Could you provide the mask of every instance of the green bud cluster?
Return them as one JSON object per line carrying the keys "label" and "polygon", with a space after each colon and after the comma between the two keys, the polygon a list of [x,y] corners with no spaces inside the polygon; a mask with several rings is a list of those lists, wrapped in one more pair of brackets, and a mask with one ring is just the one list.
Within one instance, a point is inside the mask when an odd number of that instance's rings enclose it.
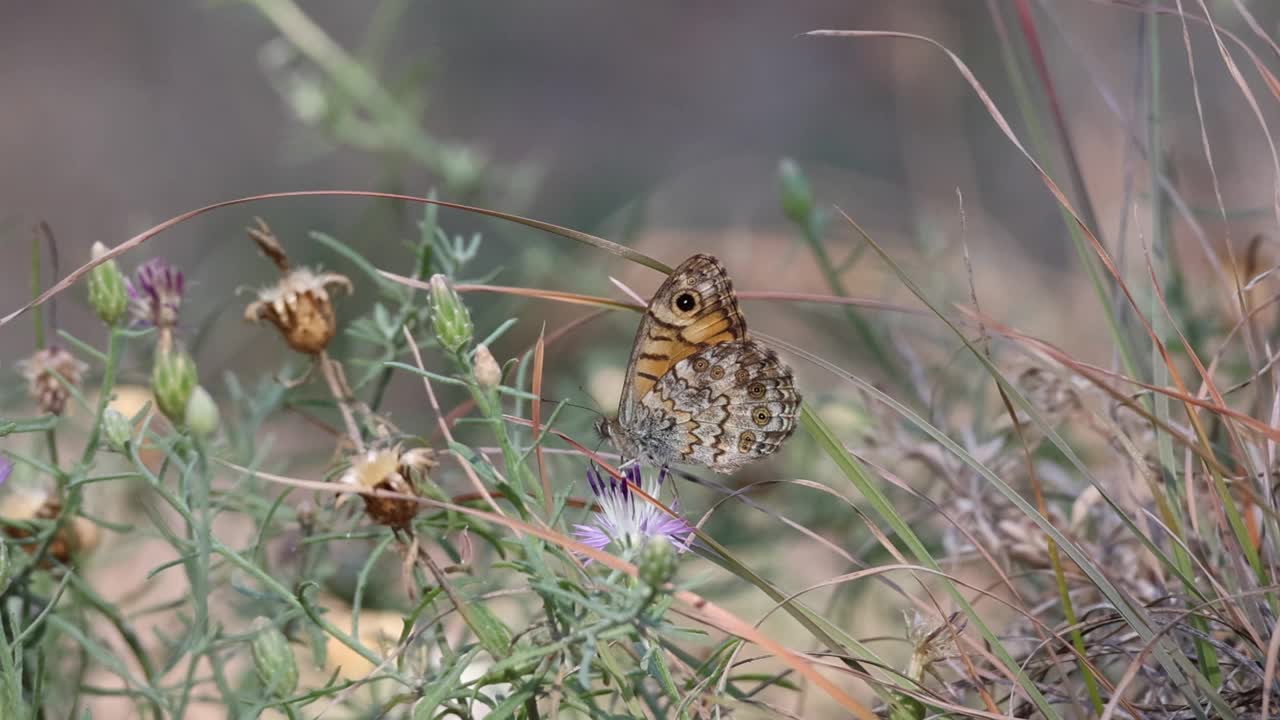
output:
{"label": "green bud cluster", "polygon": [[657,588],[667,583],[674,575],[677,568],[677,559],[675,549],[669,539],[664,535],[657,535],[650,538],[641,549],[637,562],[639,579],[650,587]]}
{"label": "green bud cluster", "polygon": [[103,412],[102,432],[108,446],[116,452],[123,454],[127,453],[127,444],[132,441],[133,429],[128,418],[115,408],[109,407]]}
{"label": "green bud cluster", "polygon": [[197,385],[192,392],[187,402],[184,414],[184,421],[187,428],[196,436],[207,437],[213,434],[218,429],[220,422],[220,413],[217,405],[208,391],[202,386]]}
{"label": "green bud cluster", "polygon": [[152,375],[152,390],[157,406],[165,416],[175,423],[181,424],[185,423],[188,402],[197,384],[197,373],[194,361],[187,352],[175,343],[167,347],[162,346],[157,349]]}
{"label": "green bud cluster", "polygon": [[469,345],[473,337],[474,327],[469,312],[452,286],[448,278],[441,274],[436,274],[430,279],[431,313],[434,331],[442,347],[456,354]]}
{"label": "green bud cluster", "polygon": [[257,675],[267,691],[276,697],[288,697],[296,690],[299,675],[295,657],[285,635],[265,617],[258,617],[251,626],[254,636],[251,642],[251,651]]}
{"label": "green bud cluster", "polygon": [[[109,326],[114,326],[120,322],[128,308],[129,297],[124,276],[113,258],[98,265],[90,271],[88,279],[89,301],[96,314]],[[92,257],[97,260],[109,250],[101,242],[93,244]]]}
{"label": "green bud cluster", "polygon": [[814,209],[814,199],[810,185],[807,179],[793,160],[788,158],[782,160],[779,167],[779,180],[781,188],[781,202],[784,213],[789,220],[799,225],[803,225],[809,223]]}

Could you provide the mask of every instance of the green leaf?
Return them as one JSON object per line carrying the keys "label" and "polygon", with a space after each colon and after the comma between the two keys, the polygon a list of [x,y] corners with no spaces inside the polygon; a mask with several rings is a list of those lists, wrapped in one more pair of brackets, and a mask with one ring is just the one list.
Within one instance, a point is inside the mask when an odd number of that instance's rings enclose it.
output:
{"label": "green leaf", "polygon": [[482,646],[496,659],[504,658],[510,648],[512,636],[510,629],[482,603],[463,603],[458,609],[467,625],[477,637]]}
{"label": "green leaf", "polygon": [[475,648],[458,658],[446,675],[440,677],[428,684],[422,697],[414,706],[412,716],[413,720],[428,720],[434,716],[436,708],[459,689],[458,680],[479,652],[479,648]]}

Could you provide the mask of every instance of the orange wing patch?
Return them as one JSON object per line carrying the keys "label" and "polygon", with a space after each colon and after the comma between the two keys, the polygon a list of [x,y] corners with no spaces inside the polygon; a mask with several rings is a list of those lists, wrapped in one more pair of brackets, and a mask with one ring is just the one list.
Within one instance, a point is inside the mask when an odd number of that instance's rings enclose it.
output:
{"label": "orange wing patch", "polygon": [[655,383],[678,362],[706,347],[747,337],[746,325],[738,306],[731,282],[719,261],[710,255],[700,254],[691,257],[674,270],[654,294],[638,329],[627,374],[628,380],[620,404],[620,412],[625,414],[629,406],[650,391]]}

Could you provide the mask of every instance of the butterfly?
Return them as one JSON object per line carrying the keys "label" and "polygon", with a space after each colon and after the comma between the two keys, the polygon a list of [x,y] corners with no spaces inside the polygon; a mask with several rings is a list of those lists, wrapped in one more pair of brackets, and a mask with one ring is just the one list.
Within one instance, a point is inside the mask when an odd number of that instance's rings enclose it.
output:
{"label": "butterfly", "polygon": [[678,462],[703,465],[722,473],[732,473],[742,465],[774,453],[793,432],[801,400],[790,369],[769,349],[749,337],[731,282],[722,264],[713,255],[698,254],[687,259],[669,275],[653,296],[638,327],[622,389],[617,417],[598,420],[596,428],[600,435],[611,442],[625,458],[663,467]]}

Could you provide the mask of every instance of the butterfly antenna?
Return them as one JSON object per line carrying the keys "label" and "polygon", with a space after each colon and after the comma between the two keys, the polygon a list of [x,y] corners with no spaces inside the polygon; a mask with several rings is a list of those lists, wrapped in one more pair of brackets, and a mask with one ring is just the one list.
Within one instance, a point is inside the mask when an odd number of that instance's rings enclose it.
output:
{"label": "butterfly antenna", "polygon": [[597,411],[593,408],[582,405],[565,400],[557,400],[545,397],[539,397],[540,400],[545,403],[550,403],[554,405],[564,404],[576,408],[585,410],[589,412],[596,413]]}

